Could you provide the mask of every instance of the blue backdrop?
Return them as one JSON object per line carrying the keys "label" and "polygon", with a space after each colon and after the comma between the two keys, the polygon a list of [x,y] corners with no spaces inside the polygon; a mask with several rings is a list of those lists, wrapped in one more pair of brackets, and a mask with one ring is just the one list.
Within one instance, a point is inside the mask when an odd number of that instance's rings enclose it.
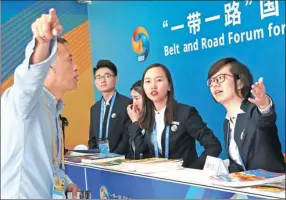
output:
{"label": "blue backdrop", "polygon": [[[285,2],[268,1],[230,1],[208,2],[201,1],[183,2],[112,2],[94,1],[88,6],[93,65],[100,59],[104,58],[112,60],[117,66],[119,71],[119,81],[117,87],[119,92],[129,96],[129,88],[136,80],[140,79],[145,68],[152,63],[157,62],[165,64],[171,71],[175,86],[175,96],[178,101],[195,106],[205,121],[218,137],[223,145],[223,133],[222,126],[225,115],[225,109],[220,105],[214,102],[206,84],[207,73],[211,64],[220,58],[229,56],[237,58],[248,66],[256,81],[260,76],[264,77],[267,92],[275,101],[278,117],[277,124],[279,128],[279,136],[285,153],[285,27]],[[136,47],[136,36],[146,40],[134,50],[132,46],[132,37],[134,47]],[[99,100],[100,94],[95,89],[95,99]],[[147,47],[145,54],[140,47]],[[225,159],[225,151],[220,155]],[[199,153],[202,148],[198,147]],[[140,26],[144,28],[136,28]]]}

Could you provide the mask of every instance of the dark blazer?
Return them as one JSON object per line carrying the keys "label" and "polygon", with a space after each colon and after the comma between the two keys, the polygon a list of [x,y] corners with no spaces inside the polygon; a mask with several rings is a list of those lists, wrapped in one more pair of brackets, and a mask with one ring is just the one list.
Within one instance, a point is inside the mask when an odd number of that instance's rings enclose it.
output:
{"label": "dark blazer", "polygon": [[[236,143],[242,160],[245,166],[246,170],[263,169],[274,172],[285,172],[286,167],[283,156],[281,150],[281,145],[278,136],[278,131],[275,123],[276,121],[276,115],[274,103],[269,114],[262,115],[256,105],[252,103],[245,99],[242,103],[241,109],[246,113],[238,114],[236,121],[235,127],[234,138]],[[229,121],[225,118],[224,125],[224,132],[226,148],[226,152],[229,153],[228,146],[229,148],[228,133]],[[238,165],[230,158],[230,162],[229,171],[232,172],[239,171],[243,171],[240,165]]]}
{"label": "dark blazer", "polygon": [[135,123],[131,123],[128,127],[129,139],[129,149],[128,153],[127,158],[131,159],[135,159],[150,158],[150,152],[146,147],[146,149],[142,151],[143,150],[139,148],[138,151],[135,145],[134,136],[139,137],[139,139],[142,139],[141,136],[144,137],[145,131],[141,128],[137,122],[133,122]]}
{"label": "dark blazer", "polygon": [[[175,102],[173,103],[174,111],[174,117],[173,122],[178,123],[177,130],[170,128],[169,149],[169,159],[183,159],[183,166],[193,168],[202,169],[204,165],[207,154],[208,155],[216,157],[220,154],[221,150],[221,145],[219,141],[210,129],[206,125],[202,120],[198,112],[194,107]],[[145,157],[155,157],[153,142],[152,141],[152,133],[148,132],[142,135],[142,130],[136,123],[132,123],[129,127],[129,133],[130,131],[135,144],[135,149],[137,153],[143,153]],[[166,126],[162,134],[161,145],[162,143],[162,153],[161,157],[165,157],[165,148]],[[198,140],[205,149],[199,158],[196,151],[196,140]]]}
{"label": "dark blazer", "polygon": [[[131,99],[125,96],[121,95],[117,91],[117,93],[111,113],[109,125],[109,129],[108,138],[109,142],[110,152],[119,154],[126,155],[128,151],[129,144],[128,142],[129,138],[127,130],[129,125],[131,122],[127,113],[127,106],[131,103]],[[91,107],[90,116],[90,127],[89,140],[88,144],[90,149],[97,148],[98,147],[100,120],[101,104],[101,100],[99,100]],[[113,118],[111,117],[114,112],[117,115]]]}

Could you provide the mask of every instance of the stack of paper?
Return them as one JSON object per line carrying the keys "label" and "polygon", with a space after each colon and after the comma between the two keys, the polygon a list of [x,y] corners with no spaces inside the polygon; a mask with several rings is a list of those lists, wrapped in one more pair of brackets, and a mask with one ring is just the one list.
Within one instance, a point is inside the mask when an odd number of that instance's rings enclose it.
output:
{"label": "stack of paper", "polygon": [[280,182],[284,181],[285,183],[285,173],[278,173],[270,172],[260,169],[256,169],[258,170],[252,170],[248,171],[231,173],[226,175],[219,175],[211,176],[211,181],[213,184],[230,187],[246,187],[258,185],[262,185],[272,183]]}
{"label": "stack of paper", "polygon": [[68,152],[65,156],[65,158],[80,157],[92,155],[95,153],[82,153],[70,151],[71,152]]}
{"label": "stack of paper", "polygon": [[123,155],[118,154],[114,153],[96,153],[90,156],[87,156],[81,159],[81,162],[84,163],[96,163],[110,161],[117,159],[125,160],[125,156]]}
{"label": "stack of paper", "polygon": [[146,174],[162,172],[171,171],[180,169],[184,168],[182,166],[182,161],[180,160],[171,160],[154,158],[152,159],[146,159],[131,161],[127,161],[122,163],[119,167],[122,170],[126,170],[126,171],[142,173]]}
{"label": "stack of paper", "polygon": [[[71,152],[73,153],[65,157],[65,161],[82,164],[89,164],[96,163],[94,164],[100,163],[109,162],[112,161],[114,165],[115,164],[119,163],[119,164],[125,160],[125,156],[113,153],[109,153],[105,154],[101,153],[85,153]],[[114,160],[120,160],[120,162],[114,162]],[[106,163],[107,167],[108,166],[110,165]],[[112,163],[109,164],[112,165]],[[102,165],[104,165],[103,163]]]}
{"label": "stack of paper", "polygon": [[262,185],[252,186],[251,189],[254,189],[262,191],[271,192],[278,193],[285,192],[285,180],[281,182],[271,183],[267,183]]}

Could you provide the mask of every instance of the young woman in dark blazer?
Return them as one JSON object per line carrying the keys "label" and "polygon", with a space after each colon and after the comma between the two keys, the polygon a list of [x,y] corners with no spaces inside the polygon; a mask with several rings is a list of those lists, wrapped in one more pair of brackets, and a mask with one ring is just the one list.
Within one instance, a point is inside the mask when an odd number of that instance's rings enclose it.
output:
{"label": "young woman in dark blazer", "polygon": [[[142,98],[143,89],[141,85],[141,80],[138,80],[131,86],[130,91],[130,95],[132,98],[132,104],[128,105],[127,110],[127,112],[131,121],[133,122],[137,122],[139,120],[142,113],[143,107],[143,96]],[[131,134],[133,129],[135,129],[135,133],[136,132],[141,130],[142,133],[142,128],[140,127],[138,123],[133,123],[128,127],[129,131],[129,150],[127,158],[132,159],[138,159],[143,158],[143,154],[139,152],[140,153],[137,152],[135,147],[134,140],[132,140],[132,138]]]}
{"label": "young woman in dark blazer", "polygon": [[[170,159],[183,159],[183,166],[193,168],[202,169],[204,165],[207,154],[208,155],[217,157],[221,151],[221,146],[219,140],[215,137],[213,133],[206,125],[203,121],[198,112],[194,107],[179,103],[174,100],[174,93],[173,82],[169,71],[163,64],[153,64],[145,70],[142,78],[143,98],[143,110],[142,115],[138,121],[133,121],[133,122],[129,129],[135,144],[136,151],[142,153],[146,157],[162,157]],[[198,156],[196,150],[196,139],[205,149],[199,157]],[[126,109],[132,109],[130,106]]]}
{"label": "young woman in dark blazer", "polygon": [[282,153],[276,125],[276,115],[274,103],[270,97],[266,95],[265,88],[262,77],[253,85],[253,78],[248,68],[243,64],[233,58],[223,58],[212,65],[209,71],[207,84],[210,88],[210,90],[215,101],[223,105],[227,112],[224,122],[225,148],[230,161],[229,170],[231,172],[259,169],[263,169],[275,172],[285,172],[286,167]]}

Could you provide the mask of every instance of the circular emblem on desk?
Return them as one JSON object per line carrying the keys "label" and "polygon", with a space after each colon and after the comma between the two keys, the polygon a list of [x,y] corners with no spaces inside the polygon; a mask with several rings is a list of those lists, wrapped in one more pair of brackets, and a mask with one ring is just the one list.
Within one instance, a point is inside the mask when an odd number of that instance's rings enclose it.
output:
{"label": "circular emblem on desk", "polygon": [[116,113],[112,113],[111,117],[114,118],[116,117]]}
{"label": "circular emblem on desk", "polygon": [[172,125],[171,128],[171,129],[174,133],[177,129],[177,126],[176,125]]}
{"label": "circular emblem on desk", "polygon": [[109,199],[109,194],[107,188],[105,186],[101,186],[100,189],[100,199]]}

